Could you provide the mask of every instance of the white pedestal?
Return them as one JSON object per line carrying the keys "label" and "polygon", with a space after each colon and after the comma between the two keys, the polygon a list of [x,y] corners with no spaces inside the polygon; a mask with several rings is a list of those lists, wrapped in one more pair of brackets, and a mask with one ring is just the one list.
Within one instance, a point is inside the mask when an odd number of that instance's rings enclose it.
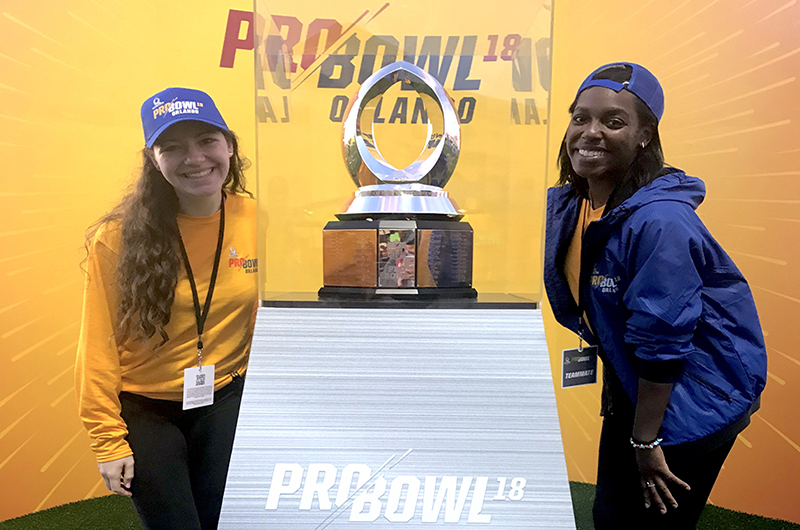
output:
{"label": "white pedestal", "polygon": [[478,525],[492,528],[567,529],[575,528],[541,312],[534,309],[455,309],[337,308],[314,306],[260,308],[220,522],[220,529],[290,529],[397,528],[398,523],[416,527]]}

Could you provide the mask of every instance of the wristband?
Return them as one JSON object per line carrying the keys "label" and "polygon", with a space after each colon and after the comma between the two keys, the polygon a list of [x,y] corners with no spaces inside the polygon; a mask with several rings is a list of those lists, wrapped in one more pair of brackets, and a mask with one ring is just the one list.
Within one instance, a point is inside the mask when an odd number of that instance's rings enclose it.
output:
{"label": "wristband", "polygon": [[662,443],[663,439],[662,438],[658,438],[648,443],[641,443],[637,441],[632,437],[630,439],[631,446],[635,449],[644,450],[651,450],[658,446]]}

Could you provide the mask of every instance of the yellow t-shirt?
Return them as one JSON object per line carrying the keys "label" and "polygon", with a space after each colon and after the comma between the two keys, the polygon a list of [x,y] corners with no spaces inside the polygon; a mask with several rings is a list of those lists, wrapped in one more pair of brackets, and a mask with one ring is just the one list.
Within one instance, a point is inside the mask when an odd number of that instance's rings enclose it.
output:
{"label": "yellow t-shirt", "polygon": [[567,252],[565,260],[565,271],[570,290],[576,302],[579,303],[579,286],[581,263],[581,254],[583,237],[590,223],[600,219],[605,209],[605,204],[596,209],[592,208],[589,200],[581,199],[581,203],[578,218],[578,222]]}
{"label": "yellow t-shirt", "polygon": [[[117,304],[116,267],[121,245],[121,232],[118,224],[112,223],[99,229],[91,245],[88,257],[81,328],[76,365],[76,389],[80,416],[89,433],[92,448],[99,462],[106,462],[133,454],[124,439],[128,430],[120,415],[119,392],[125,391],[156,399],[182,401],[183,370],[197,365],[197,337],[196,320],[190,284],[184,266],[180,266],[170,322],[165,327],[170,339],[163,346],[153,349],[161,340],[158,334],[146,343],[118,344],[114,337]],[[247,196],[231,195],[226,198],[224,240],[217,280],[203,335],[203,365],[215,365],[215,389],[219,389],[231,382],[233,373],[243,374],[246,369],[257,306],[256,202]],[[178,224],[197,286],[201,307],[207,294],[218,238],[220,212],[208,217],[177,216]]]}

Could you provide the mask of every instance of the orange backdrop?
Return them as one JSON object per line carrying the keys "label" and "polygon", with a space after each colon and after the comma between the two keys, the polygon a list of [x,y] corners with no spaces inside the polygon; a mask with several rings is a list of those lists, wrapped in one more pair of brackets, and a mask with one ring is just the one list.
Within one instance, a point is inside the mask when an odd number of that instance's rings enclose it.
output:
{"label": "orange backdrop", "polygon": [[[0,0],[0,212],[0,520],[104,493],[84,431],[76,416],[72,378],[83,279],[77,265],[83,257],[82,230],[111,206],[136,169],[142,139],[136,111],[145,96],[173,85],[199,86],[213,94],[232,128],[241,134],[243,151],[255,160],[255,124],[252,52],[241,48],[226,59],[222,51],[229,19],[253,8],[250,1],[67,0],[62,2]],[[556,0],[554,11],[549,157],[553,160],[568,119],[566,110],[581,79],[598,64],[619,59],[643,62],[662,80],[668,100],[661,133],[668,161],[707,181],[709,196],[699,213],[750,280],[762,318],[770,356],[769,380],[763,407],[736,444],[711,499],[722,506],[800,522],[796,478],[800,473],[800,424],[791,420],[793,404],[800,402],[800,357],[791,347],[798,335],[793,325],[800,301],[798,250],[792,239],[800,219],[800,148],[797,129],[800,107],[794,98],[800,53],[797,1],[777,0],[645,0]],[[598,386],[556,392],[570,479],[593,482],[599,426]],[[547,329],[555,369],[559,351],[576,341],[549,319]],[[246,41],[248,24],[235,24],[235,40]]]}
{"label": "orange backdrop", "polygon": [[231,128],[241,134],[243,152],[252,156],[254,149],[252,53],[238,59],[234,68],[219,68],[229,9],[252,9],[252,2],[239,0],[175,2],[96,0],[29,0],[24,2],[0,0],[0,233],[0,520],[105,493],[83,428],[78,419],[73,387],[73,370],[84,280],[78,265],[85,256],[82,231],[110,207],[137,170],[143,140],[138,114],[142,100],[167,86],[201,87],[213,94]]}
{"label": "orange backdrop", "polygon": [[[794,418],[794,409],[800,401],[800,355],[797,351],[797,318],[800,314],[800,250],[796,236],[800,221],[800,105],[797,100],[800,65],[800,4],[786,0],[696,0],[680,1],[604,0],[600,1],[556,0],[554,12],[553,77],[550,118],[550,161],[555,160],[568,120],[568,108],[582,79],[596,67],[619,59],[645,64],[664,85],[666,104],[660,131],[667,162],[705,180],[708,196],[697,212],[736,262],[752,287],[768,348],[768,379],[762,406],[749,427],[739,437],[711,495],[711,502],[725,507],[799,522],[800,424]],[[594,482],[599,431],[599,385],[557,392],[568,470],[571,479]],[[561,347],[574,347],[578,342],[550,318],[546,326],[555,371]],[[556,182],[556,169],[551,166],[549,182]]]}

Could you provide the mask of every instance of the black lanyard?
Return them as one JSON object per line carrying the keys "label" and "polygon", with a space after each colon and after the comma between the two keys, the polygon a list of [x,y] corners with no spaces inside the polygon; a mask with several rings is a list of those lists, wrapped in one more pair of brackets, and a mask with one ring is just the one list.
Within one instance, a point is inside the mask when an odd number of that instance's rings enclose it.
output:
{"label": "black lanyard", "polygon": [[218,272],[221,256],[224,236],[225,214],[225,197],[223,192],[220,210],[220,219],[218,239],[212,273],[204,306],[201,311],[196,284],[183,240],[179,233],[179,237],[180,247],[184,264],[191,287],[196,318],[197,332],[198,338],[197,345],[198,367],[202,367],[202,356],[203,348],[202,335],[206,319],[208,315]]}

